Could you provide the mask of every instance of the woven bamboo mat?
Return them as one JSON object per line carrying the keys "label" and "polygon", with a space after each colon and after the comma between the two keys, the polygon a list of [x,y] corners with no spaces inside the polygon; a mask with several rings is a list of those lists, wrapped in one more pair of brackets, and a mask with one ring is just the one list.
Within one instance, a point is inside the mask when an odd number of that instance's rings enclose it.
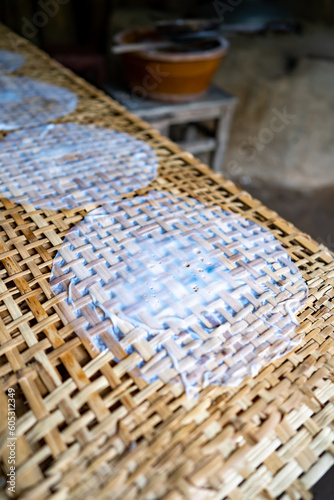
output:
{"label": "woven bamboo mat", "polygon": [[120,106],[24,41],[0,26],[0,48],[11,50],[14,43],[28,62],[15,73],[37,78],[74,90],[79,96],[78,110],[54,122],[74,121],[106,126],[129,133],[147,142],[156,150],[160,163],[159,176],[149,187],[138,192],[142,195],[153,189],[190,196],[202,202],[230,210],[269,229],[283,245],[304,276],[309,288],[309,300],[298,317],[300,324],[297,331],[306,333],[303,341],[293,353],[265,366],[257,376],[246,380],[236,388],[205,387],[197,399],[189,400],[182,387],[168,387],[158,380],[150,384],[129,376],[124,365],[115,364],[109,352],[96,353],[65,324],[48,282],[53,260],[68,230],[88,215],[82,209],[54,212],[14,204],[3,197],[0,204],[0,295],[1,388],[0,395],[0,413],[3,499],[8,497],[5,481],[8,464],[7,390],[15,389],[16,413],[16,495],[23,499],[161,499],[168,500],[228,498],[232,500],[312,498],[308,490],[334,462],[334,366],[333,303],[334,260],[331,253],[230,182],[213,173],[205,166]]}

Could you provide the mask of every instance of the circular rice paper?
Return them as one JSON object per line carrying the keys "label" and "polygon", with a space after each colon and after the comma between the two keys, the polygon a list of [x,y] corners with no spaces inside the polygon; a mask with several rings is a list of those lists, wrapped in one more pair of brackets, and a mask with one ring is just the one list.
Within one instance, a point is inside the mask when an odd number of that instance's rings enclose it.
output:
{"label": "circular rice paper", "polygon": [[1,111],[0,122],[0,130],[7,131],[22,128],[26,128],[45,123],[74,111],[77,105],[78,98],[75,93],[67,89],[61,87],[25,77],[17,76],[0,76],[0,107]]}
{"label": "circular rice paper", "polygon": [[3,49],[0,49],[0,73],[12,72],[18,69],[22,66],[23,66],[26,60],[25,59],[21,54],[12,51],[8,51]]}
{"label": "circular rice paper", "polygon": [[264,364],[287,353],[297,345],[295,328],[298,324],[295,315],[307,298],[307,287],[296,266],[282,246],[268,230],[233,213],[223,211],[217,207],[204,205],[193,199],[177,197],[165,192],[151,192],[146,196],[121,201],[93,212],[69,232],[54,261],[51,282],[52,291],[59,296],[63,316],[79,336],[87,340],[100,350],[109,349],[119,363],[127,363],[127,368],[133,367],[134,373],[151,382],[159,378],[166,383],[182,382],[190,396],[208,384],[237,385],[247,376],[254,376]]}
{"label": "circular rice paper", "polygon": [[53,209],[84,207],[92,204],[102,204],[146,186],[157,177],[158,160],[155,152],[148,144],[128,134],[105,128],[74,123],[52,124],[15,132],[6,136],[0,143],[0,194],[18,203],[31,204],[36,208]]}

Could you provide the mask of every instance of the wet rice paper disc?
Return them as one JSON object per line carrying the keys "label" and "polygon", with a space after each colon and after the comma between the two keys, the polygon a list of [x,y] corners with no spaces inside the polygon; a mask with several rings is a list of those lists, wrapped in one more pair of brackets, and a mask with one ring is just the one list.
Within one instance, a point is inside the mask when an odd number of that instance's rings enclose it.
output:
{"label": "wet rice paper disc", "polygon": [[0,49],[0,74],[8,72],[12,72],[18,69],[22,66],[23,66],[25,62],[25,58],[20,54],[12,51],[8,51],[3,49]]}
{"label": "wet rice paper disc", "polygon": [[225,212],[217,207],[204,205],[191,198],[176,197],[166,192],[151,192],[146,196],[121,201],[93,212],[69,232],[54,261],[51,282],[52,291],[60,297],[63,315],[79,335],[95,345],[97,349],[110,349],[118,363],[131,355],[142,377],[151,382],[158,378],[170,383],[181,379],[189,394],[208,384],[236,385],[248,375],[255,375],[264,364],[286,353],[297,345],[295,329],[298,324],[295,314],[303,305],[307,296],[307,287],[296,266],[282,246],[268,230],[231,212]]}
{"label": "wet rice paper disc", "polygon": [[21,130],[7,135],[0,143],[0,190],[1,196],[9,198],[18,203],[30,203],[36,208],[54,209],[83,207],[93,203],[97,204],[108,203],[112,200],[147,185],[157,177],[158,160],[155,152],[148,144],[125,133],[120,133],[110,129],[88,125],[82,125],[74,123],[44,125],[27,130]]}
{"label": "wet rice paper disc", "polygon": [[78,100],[77,95],[68,89],[29,78],[20,76],[0,76],[0,130],[7,131],[22,128],[26,128],[49,122],[57,118],[65,115],[75,110]]}

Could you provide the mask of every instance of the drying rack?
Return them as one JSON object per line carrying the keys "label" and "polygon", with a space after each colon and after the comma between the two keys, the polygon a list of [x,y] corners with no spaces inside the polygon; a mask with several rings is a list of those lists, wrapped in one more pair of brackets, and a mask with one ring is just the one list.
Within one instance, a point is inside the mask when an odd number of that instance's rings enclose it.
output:
{"label": "drying rack", "polygon": [[0,340],[1,361],[0,422],[2,471],[2,498],[7,498],[6,475],[8,471],[8,390],[15,391],[16,417],[16,495],[21,499],[93,499],[202,500],[227,498],[232,500],[311,499],[310,488],[334,464],[334,314],[334,261],[331,253],[226,179],[217,174],[111,99],[5,28],[0,25],[0,48],[20,51],[26,58],[26,64],[13,74],[32,77],[71,89],[79,95],[79,103],[75,112],[53,121],[57,123],[71,121],[100,125],[131,134],[149,143],[157,152],[160,166],[158,178],[146,188],[136,192],[142,195],[153,189],[192,197],[201,202],[235,212],[270,229],[296,263],[309,287],[309,300],[298,316],[300,324],[296,333],[305,335],[299,347],[292,353],[265,366],[256,377],[247,379],[236,388],[210,386],[202,390],[198,399],[189,400],[181,386],[166,386],[159,380],[150,384],[132,378],[114,362],[112,353],[92,351],[66,324],[48,283],[53,260],[68,230],[84,218],[86,210],[77,209],[55,212],[17,205],[4,198],[0,198]]}

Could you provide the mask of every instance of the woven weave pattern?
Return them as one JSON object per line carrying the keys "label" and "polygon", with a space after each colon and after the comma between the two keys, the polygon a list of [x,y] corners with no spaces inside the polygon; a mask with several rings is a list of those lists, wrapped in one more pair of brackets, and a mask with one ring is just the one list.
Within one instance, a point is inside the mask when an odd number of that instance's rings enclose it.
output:
{"label": "woven weave pattern", "polygon": [[285,353],[297,344],[291,341],[295,330],[294,312],[301,308],[307,296],[307,289],[296,267],[271,233],[261,227],[234,214],[201,204],[190,198],[179,198],[162,192],[150,192],[148,196],[116,203],[91,214],[68,235],[55,260],[51,285],[53,292],[61,294],[63,311],[74,330],[90,339],[102,349],[108,346],[115,357],[121,352],[130,355],[136,352],[142,376],[151,383],[157,377],[166,382],[172,382],[179,373],[189,395],[193,388],[212,383],[237,384],[247,375],[255,375],[266,362]]}
{"label": "woven weave pattern", "polygon": [[0,130],[11,130],[23,127],[24,128],[48,122],[60,116],[68,114],[75,109],[77,102],[77,98],[75,94],[67,89],[37,81],[26,77],[6,76],[0,76],[0,97],[1,107]]}
{"label": "woven weave pattern", "polygon": [[0,74],[2,73],[11,72],[16,70],[22,66],[25,62],[25,58],[20,54],[12,51],[2,50],[0,48]]}
{"label": "woven weave pattern", "polygon": [[13,199],[16,203],[30,203],[36,208],[46,208],[55,210],[63,208],[84,207],[88,205],[100,204],[147,185],[156,177],[158,162],[155,152],[145,142],[134,139],[130,135],[99,127],[68,123],[56,125],[51,124],[9,134],[0,144],[0,193],[5,197]]}
{"label": "woven weave pattern", "polygon": [[[53,261],[68,231],[89,214],[81,209],[58,213],[16,205],[10,200],[0,199],[0,355],[0,433],[1,466],[4,476],[8,471],[8,435],[7,390],[14,387],[16,403],[16,493],[20,499],[121,500],[187,500],[192,499],[271,500],[279,497],[284,500],[311,499],[310,488],[334,462],[334,292],[333,287],[334,267],[333,254],[227,180],[215,174],[197,160],[97,90],[0,25],[0,47],[9,50],[14,46],[26,57],[27,64],[17,72],[70,89],[80,97],[75,113],[57,119],[57,123],[71,121],[102,126],[131,134],[147,142],[157,153],[159,160],[159,177],[140,196],[153,189],[191,197],[203,203],[218,205],[270,230],[285,248],[298,267],[309,287],[309,297],[304,308],[298,315],[299,326],[295,334],[305,333],[302,343],[294,352],[265,366],[256,377],[249,378],[233,389],[210,385],[190,402],[181,385],[166,386],[160,379],[148,385],[143,379],[129,376],[132,359],[127,366],[114,363],[112,354],[106,350],[100,353],[79,337],[66,322],[57,299],[51,292],[49,282]],[[6,484],[2,481],[3,497],[7,499]]]}

